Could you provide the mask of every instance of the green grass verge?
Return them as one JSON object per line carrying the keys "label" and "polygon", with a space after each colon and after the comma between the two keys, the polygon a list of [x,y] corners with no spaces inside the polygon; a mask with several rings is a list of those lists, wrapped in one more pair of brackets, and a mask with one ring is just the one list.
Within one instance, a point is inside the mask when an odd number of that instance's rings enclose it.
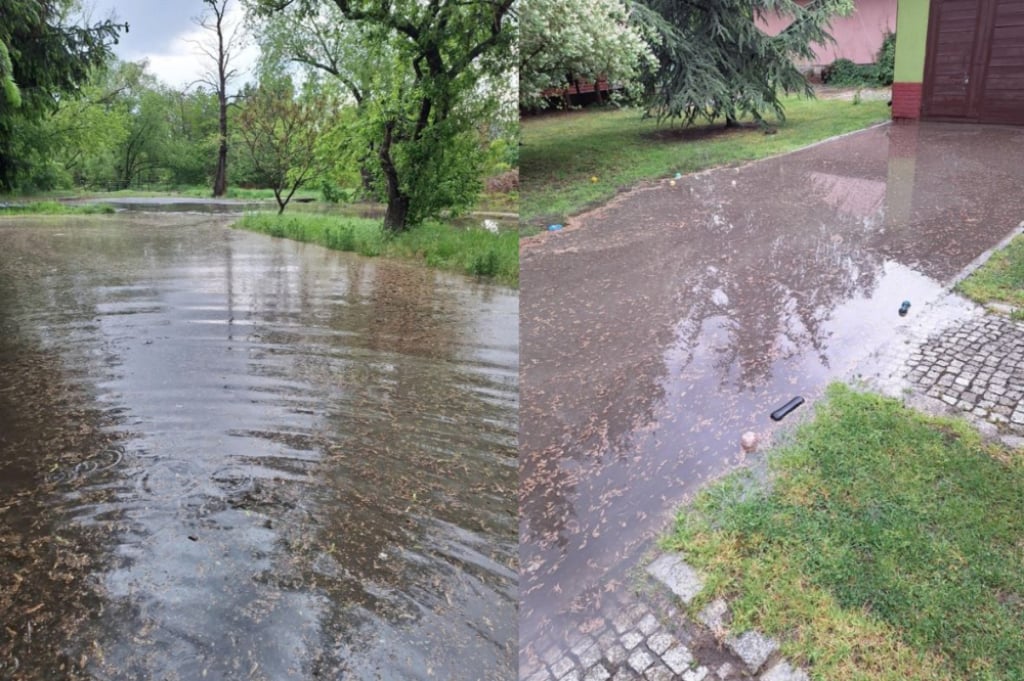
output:
{"label": "green grass verge", "polygon": [[1024,318],[1024,237],[1018,235],[1003,249],[994,253],[985,264],[965,279],[956,285],[955,290],[981,304],[996,302],[1006,303],[1017,308],[1013,316],[1017,318]]}
{"label": "green grass verge", "polygon": [[768,135],[754,125],[727,130],[720,124],[683,129],[644,118],[637,109],[596,109],[552,114],[522,119],[521,182],[520,218],[532,222],[556,222],[589,206],[608,200],[621,188],[632,186],[640,181],[761,158],[789,151],[840,134],[856,130],[890,118],[886,101],[863,101],[858,104],[836,99],[806,99],[791,97],[785,99],[786,121],[778,126],[776,134]]}
{"label": "green grass verge", "polygon": [[0,216],[15,215],[76,215],[113,214],[116,210],[111,206],[87,204],[67,204],[54,201],[37,201],[5,206],[0,205]]}
{"label": "green grass verge", "polygon": [[809,665],[814,679],[889,681],[936,679],[1007,681],[1024,679],[1024,465],[1024,453],[987,444],[965,422],[924,416],[894,401],[833,384],[814,421],[799,429],[792,443],[769,455],[770,489],[739,473],[708,487],[680,517],[665,546],[685,552],[687,560],[709,576],[695,609],[717,596],[731,598],[734,633],[756,626],[783,641],[783,653],[798,663]]}
{"label": "green grass verge", "polygon": [[379,220],[373,219],[302,213],[279,215],[271,213],[252,213],[242,218],[235,226],[241,228],[305,242],[316,243],[335,250],[351,251],[367,256],[399,257],[424,261],[427,266],[475,275],[492,277],[498,281],[514,286],[518,286],[518,235],[513,231],[503,231],[497,235],[480,228],[459,229],[433,221],[391,237],[386,235]]}

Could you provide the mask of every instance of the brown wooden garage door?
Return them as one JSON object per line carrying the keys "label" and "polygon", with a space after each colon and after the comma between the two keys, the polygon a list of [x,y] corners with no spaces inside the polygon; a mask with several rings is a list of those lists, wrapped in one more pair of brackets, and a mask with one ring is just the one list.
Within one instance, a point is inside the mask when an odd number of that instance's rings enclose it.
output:
{"label": "brown wooden garage door", "polygon": [[929,23],[928,45],[921,115],[926,118],[992,123],[1024,124],[1024,0],[932,0]]}

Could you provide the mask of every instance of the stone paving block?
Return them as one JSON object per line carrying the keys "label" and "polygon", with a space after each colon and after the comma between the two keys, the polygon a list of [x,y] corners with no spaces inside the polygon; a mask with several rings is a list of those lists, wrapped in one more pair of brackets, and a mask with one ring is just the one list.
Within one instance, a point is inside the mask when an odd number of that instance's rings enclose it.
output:
{"label": "stone paving block", "polygon": [[576,628],[572,628],[566,632],[566,643],[570,648],[578,644],[582,638],[586,635],[585,633]]}
{"label": "stone paving block", "polygon": [[583,677],[583,681],[607,681],[611,678],[611,674],[608,670],[604,669],[604,665],[595,665],[587,671],[587,675]]}
{"label": "stone paving block", "polygon": [[689,669],[693,661],[693,657],[691,651],[686,647],[681,645],[671,649],[662,655],[662,659],[675,673],[680,675]]}
{"label": "stone paving block", "polygon": [[728,605],[725,600],[719,598],[708,604],[698,615],[698,620],[711,630],[717,632],[725,630],[727,626],[729,613]]}
{"label": "stone paving block", "polygon": [[608,648],[604,649],[604,657],[613,667],[621,664],[627,659],[627,652],[623,646],[617,643]]}
{"label": "stone paving block", "polygon": [[578,657],[580,656],[582,652],[593,646],[596,642],[591,636],[583,636],[575,643],[570,648],[571,652]]}
{"label": "stone paving block", "polygon": [[725,662],[718,668],[717,672],[717,676],[723,681],[725,681],[731,677],[736,673],[735,667],[729,662]]}
{"label": "stone paving block", "polygon": [[599,635],[597,641],[598,646],[603,650],[610,648],[617,640],[617,637],[614,631],[608,630]]}
{"label": "stone paving block", "polygon": [[702,666],[689,670],[682,675],[682,681],[704,681],[709,673],[709,668]]}
{"label": "stone paving block", "polygon": [[749,631],[738,637],[730,637],[726,639],[726,644],[744,663],[750,673],[757,673],[769,658],[778,648],[778,644],[772,639],[757,631]]}
{"label": "stone paving block", "polygon": [[566,674],[558,679],[558,681],[580,681],[581,677],[580,672],[577,668],[574,668]]}
{"label": "stone paving block", "polygon": [[637,622],[641,618],[642,614],[633,609],[627,610],[624,609],[613,618],[612,623],[616,631],[621,634],[633,627]]}
{"label": "stone paving block", "polygon": [[622,635],[620,641],[626,650],[632,650],[644,640],[643,635],[638,631],[633,630]]}
{"label": "stone paving block", "polygon": [[810,681],[808,675],[804,670],[791,667],[787,661],[781,661],[773,666],[760,677],[760,681]]}
{"label": "stone paving block", "polygon": [[666,632],[660,632],[650,637],[647,642],[648,647],[657,655],[661,655],[670,648],[678,644],[678,642],[674,636]]}
{"label": "stone paving block", "polygon": [[595,643],[588,648],[576,654],[582,668],[587,670],[602,659],[602,652],[600,647]]}
{"label": "stone paving block", "polygon": [[676,681],[678,678],[669,668],[661,664],[657,664],[646,671],[645,678],[649,681]]}
{"label": "stone paving block", "polygon": [[622,667],[614,676],[612,681],[635,681],[641,678],[637,675],[628,667]]}
{"label": "stone paving block", "polygon": [[611,674],[602,664],[598,664],[589,669],[583,679],[583,681],[606,681],[611,678]]}
{"label": "stone paving block", "polygon": [[640,621],[637,626],[639,630],[644,636],[648,636],[659,628],[659,623],[656,617],[652,614],[648,612]]}
{"label": "stone paving block", "polygon": [[654,662],[654,657],[644,648],[637,648],[630,656],[628,660],[629,666],[640,675],[649,668]]}
{"label": "stone paving block", "polygon": [[541,669],[526,678],[526,681],[552,681],[552,678],[547,670],[548,669]]}
{"label": "stone paving block", "polygon": [[551,671],[556,679],[560,679],[567,674],[575,667],[575,663],[570,657],[562,657],[553,664],[550,665]]}
{"label": "stone paving block", "polygon": [[647,572],[667,587],[686,604],[690,603],[703,587],[702,581],[697,573],[678,555],[665,554],[646,567]]}

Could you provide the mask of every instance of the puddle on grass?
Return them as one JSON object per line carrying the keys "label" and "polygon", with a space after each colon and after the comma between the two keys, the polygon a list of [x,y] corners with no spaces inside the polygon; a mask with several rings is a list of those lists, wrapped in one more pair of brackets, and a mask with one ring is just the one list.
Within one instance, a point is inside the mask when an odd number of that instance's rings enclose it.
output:
{"label": "puddle on grass", "polygon": [[402,263],[373,260],[227,228],[216,217],[123,213],[103,218],[20,219],[0,226],[6,248],[0,256],[0,608],[0,679],[309,679],[322,678],[439,679],[514,678],[515,672],[517,585],[515,501],[518,388],[518,297],[514,291]]}

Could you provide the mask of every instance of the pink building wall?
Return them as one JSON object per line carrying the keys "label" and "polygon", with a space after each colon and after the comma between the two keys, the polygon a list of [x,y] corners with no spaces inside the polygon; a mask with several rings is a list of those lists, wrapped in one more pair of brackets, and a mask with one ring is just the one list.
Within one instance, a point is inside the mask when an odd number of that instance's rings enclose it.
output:
{"label": "pink building wall", "polygon": [[[819,45],[815,46],[817,59],[811,66],[823,66],[829,64],[838,58],[845,58],[857,63],[871,63],[875,61],[886,31],[895,31],[897,0],[855,0],[855,10],[850,16],[834,18],[831,33],[836,40],[835,44],[823,46]],[[760,27],[771,36],[781,31],[789,22],[789,18],[771,17],[758,22]]]}

